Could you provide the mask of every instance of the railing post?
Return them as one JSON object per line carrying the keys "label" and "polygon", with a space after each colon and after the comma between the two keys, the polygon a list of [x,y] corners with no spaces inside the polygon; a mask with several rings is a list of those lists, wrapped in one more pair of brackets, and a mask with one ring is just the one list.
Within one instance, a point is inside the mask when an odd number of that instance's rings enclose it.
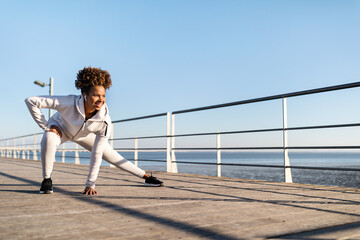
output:
{"label": "railing post", "polygon": [[0,154],[1,157],[3,157],[3,146],[2,148],[3,142],[1,141]]}
{"label": "railing post", "polygon": [[28,145],[27,148],[26,155],[26,159],[29,160],[30,160],[30,145]]}
{"label": "railing post", "polygon": [[174,173],[178,173],[177,165],[176,161],[175,148],[175,114],[170,114],[172,115],[171,124],[171,133],[172,137],[171,146],[171,172]]}
{"label": "railing post", "polygon": [[78,149],[78,145],[79,144],[75,143],[75,164],[80,164],[79,155]]}
{"label": "railing post", "polygon": [[290,163],[288,151],[288,138],[287,127],[288,129],[287,120],[287,100],[284,96],[282,100],[283,114],[283,144],[284,164],[284,170],[285,182],[288,183],[292,183],[292,175],[290,165]]}
{"label": "railing post", "polygon": [[138,139],[139,138],[135,137],[134,148],[134,164],[137,168],[138,166]]}
{"label": "railing post", "polygon": [[167,147],[166,156],[167,168],[167,172],[171,172],[171,164],[172,166],[171,159],[171,125],[171,115],[172,115],[169,111],[167,114],[166,132],[167,138],[166,136]]}
{"label": "railing post", "polygon": [[217,176],[220,177],[221,177],[221,145],[220,132],[218,132],[217,135],[216,146],[217,144]]}
{"label": "railing post", "polygon": [[16,138],[14,138],[13,152],[13,158],[17,158],[16,142]]}
{"label": "railing post", "polygon": [[25,139],[23,136],[22,140],[23,139],[22,153],[22,159],[26,159],[25,152]]}
{"label": "railing post", "polygon": [[33,156],[33,160],[38,160],[37,156],[36,141],[36,134],[34,134],[34,141]]}
{"label": "railing post", "polygon": [[65,150],[66,146],[64,141],[63,145],[62,158],[62,163],[65,163]]}
{"label": "railing post", "polygon": [[8,141],[8,156],[9,158],[13,157],[11,156],[12,152],[11,150],[10,141]]}

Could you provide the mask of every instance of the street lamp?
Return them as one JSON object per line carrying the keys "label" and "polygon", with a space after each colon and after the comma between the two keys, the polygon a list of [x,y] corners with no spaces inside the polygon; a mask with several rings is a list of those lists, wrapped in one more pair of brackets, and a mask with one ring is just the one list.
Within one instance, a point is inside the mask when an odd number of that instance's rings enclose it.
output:
{"label": "street lamp", "polygon": [[[54,81],[53,77],[50,77],[50,80],[48,84],[37,80],[33,82],[35,83],[34,84],[39,86],[42,87],[49,86],[49,95],[52,96],[53,94],[53,79]],[[52,109],[49,109],[49,118],[51,117],[52,113]]]}

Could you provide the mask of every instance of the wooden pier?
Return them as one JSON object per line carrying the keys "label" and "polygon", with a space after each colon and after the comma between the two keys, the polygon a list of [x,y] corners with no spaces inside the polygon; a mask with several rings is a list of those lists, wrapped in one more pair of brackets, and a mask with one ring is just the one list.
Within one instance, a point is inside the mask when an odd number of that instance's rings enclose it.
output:
{"label": "wooden pier", "polygon": [[41,161],[0,158],[0,239],[138,239],[272,239],[360,239],[360,189],[272,182],[182,174],[174,174],[159,172],[153,172],[157,177],[165,182],[165,187],[155,188],[143,186],[143,180],[115,168],[103,167],[100,172],[96,188],[100,195],[95,196],[86,196],[79,193],[83,190],[89,166],[59,163],[55,163],[53,177],[54,193],[45,195],[38,194],[41,180]]}

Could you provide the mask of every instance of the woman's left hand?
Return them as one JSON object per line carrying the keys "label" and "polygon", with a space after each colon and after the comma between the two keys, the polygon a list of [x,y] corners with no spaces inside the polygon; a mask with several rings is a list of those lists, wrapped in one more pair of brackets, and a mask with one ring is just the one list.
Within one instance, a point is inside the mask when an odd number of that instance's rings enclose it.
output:
{"label": "woman's left hand", "polygon": [[89,195],[97,195],[98,194],[96,190],[95,192],[95,189],[91,187],[86,187],[82,193],[82,194]]}

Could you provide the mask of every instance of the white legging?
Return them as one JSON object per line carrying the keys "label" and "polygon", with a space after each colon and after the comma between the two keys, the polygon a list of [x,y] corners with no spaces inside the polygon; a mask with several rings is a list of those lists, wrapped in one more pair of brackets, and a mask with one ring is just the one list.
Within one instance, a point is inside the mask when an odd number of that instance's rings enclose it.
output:
{"label": "white legging", "polygon": [[[50,178],[55,160],[55,156],[56,152],[58,146],[63,143],[71,139],[64,134],[61,138],[56,134],[52,132],[45,132],[42,139],[41,144],[41,158],[42,162],[43,178]],[[112,148],[107,141],[105,148],[103,152],[103,159],[117,167],[134,175],[141,178],[145,175],[145,171],[137,167],[132,163],[123,157]],[[96,137],[93,133],[84,138],[76,139],[72,141],[78,144],[88,150],[91,151]]]}

